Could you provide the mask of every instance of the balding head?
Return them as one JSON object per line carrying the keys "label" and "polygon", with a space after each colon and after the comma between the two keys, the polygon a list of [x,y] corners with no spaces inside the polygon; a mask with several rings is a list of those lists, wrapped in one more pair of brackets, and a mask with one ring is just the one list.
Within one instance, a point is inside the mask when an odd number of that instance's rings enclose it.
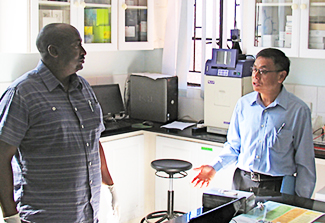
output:
{"label": "balding head", "polygon": [[48,49],[49,45],[52,45],[59,46],[66,43],[70,40],[72,34],[77,33],[79,34],[78,30],[72,26],[68,24],[62,23],[54,23],[46,25],[43,29],[42,29],[38,35],[36,42],[36,45],[42,57],[43,58],[47,56],[48,54]]}
{"label": "balding head", "polygon": [[85,59],[86,52],[82,45],[82,40],[79,33],[77,29],[72,26],[68,24],[60,23],[54,23],[46,26],[41,30],[37,38],[36,44],[39,51],[41,55],[43,62],[59,80],[65,78],[83,68],[83,64]]}

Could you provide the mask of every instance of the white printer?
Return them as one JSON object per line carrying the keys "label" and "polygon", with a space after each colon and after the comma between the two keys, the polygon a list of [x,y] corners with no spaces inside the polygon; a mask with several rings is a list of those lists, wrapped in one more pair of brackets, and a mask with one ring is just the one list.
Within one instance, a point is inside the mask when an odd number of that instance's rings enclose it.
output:
{"label": "white printer", "polygon": [[208,132],[226,135],[229,127],[231,117],[236,104],[239,98],[248,93],[253,91],[251,80],[251,72],[249,68],[253,66],[255,59],[253,58],[246,58],[242,60],[237,59],[239,55],[237,49],[213,49],[211,60],[207,60],[205,69],[204,86],[204,123],[207,127],[207,132]]}

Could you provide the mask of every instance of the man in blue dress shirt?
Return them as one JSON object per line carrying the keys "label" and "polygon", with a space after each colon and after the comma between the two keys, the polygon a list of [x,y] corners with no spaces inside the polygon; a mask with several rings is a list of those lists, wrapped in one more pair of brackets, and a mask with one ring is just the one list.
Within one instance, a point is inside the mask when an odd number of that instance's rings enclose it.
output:
{"label": "man in blue dress shirt", "polygon": [[51,223],[98,222],[98,216],[101,182],[113,188],[113,182],[107,167],[102,147],[99,141],[101,133],[104,129],[102,121],[102,112],[98,102],[88,82],[75,73],[83,68],[86,52],[82,46],[82,42],[79,32],[73,27],[67,24],[49,24],[40,31],[37,40],[37,46],[41,56],[41,60],[35,69],[26,73],[11,84],[1,98],[0,105],[0,203],[6,222],[41,222]]}
{"label": "man in blue dress shirt", "polygon": [[315,185],[316,177],[311,120],[311,112],[307,105],[301,100],[286,90],[283,83],[289,72],[290,61],[283,52],[277,49],[268,48],[258,52],[252,71],[252,84],[255,91],[242,97],[237,103],[232,116],[227,136],[227,141],[224,145],[224,149],[214,165],[204,165],[195,169],[201,172],[191,181],[196,185],[208,185],[215,173],[230,164],[235,162],[237,168],[234,174],[233,183],[233,189],[240,190],[250,190],[254,188],[260,188],[273,191],[280,191],[283,182],[291,182],[289,186],[294,193],[299,196],[310,198],[313,192]]}

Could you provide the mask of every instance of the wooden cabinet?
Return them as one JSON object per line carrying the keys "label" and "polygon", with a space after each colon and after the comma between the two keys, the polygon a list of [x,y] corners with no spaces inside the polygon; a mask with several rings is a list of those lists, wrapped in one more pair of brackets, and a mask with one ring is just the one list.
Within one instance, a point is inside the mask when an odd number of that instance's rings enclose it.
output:
{"label": "wooden cabinet", "polygon": [[325,0],[256,0],[254,1],[248,1],[243,11],[244,15],[245,33],[245,37],[244,44],[247,49],[247,53],[254,55],[262,49],[269,47],[275,47],[280,49],[285,52],[287,56],[292,57],[321,58],[325,58],[325,19],[324,15],[325,11]]}
{"label": "wooden cabinet", "polygon": [[[157,136],[156,139],[156,159],[167,158],[171,158],[185,160],[191,162],[194,168],[206,164],[213,164],[213,160],[218,156],[222,149],[222,144],[218,145],[214,145],[204,144],[196,142],[192,142],[184,140],[168,138],[167,137]],[[175,202],[174,204],[175,210],[187,212],[196,209],[202,205],[202,196],[203,192],[209,189],[214,188],[231,189],[233,173],[234,171],[234,165],[233,165],[217,173],[213,180],[208,188],[201,189],[199,188],[194,188],[191,183],[192,179],[196,176],[197,172],[189,169],[187,177],[179,179],[174,179],[174,196]],[[156,177],[155,198],[155,210],[167,209],[167,193],[169,186],[169,180],[167,179]]]}

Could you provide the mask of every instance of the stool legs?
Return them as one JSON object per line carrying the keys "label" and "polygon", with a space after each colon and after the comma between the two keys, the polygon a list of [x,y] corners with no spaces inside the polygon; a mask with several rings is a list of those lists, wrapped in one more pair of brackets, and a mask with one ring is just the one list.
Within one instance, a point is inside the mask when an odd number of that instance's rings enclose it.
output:
{"label": "stool legs", "polygon": [[173,218],[174,212],[174,203],[173,205],[174,197],[174,191],[170,191],[169,189],[168,194],[168,202],[167,211],[168,217],[169,219]]}
{"label": "stool legs", "polygon": [[173,182],[173,177],[174,176],[170,175],[169,182],[169,187],[167,201],[168,199],[167,212],[169,219],[173,217],[174,205],[174,199]]}
{"label": "stool legs", "polygon": [[156,219],[155,223],[159,223],[165,221],[165,220],[169,220],[182,215],[185,214],[184,212],[174,211],[174,199],[173,180],[173,175],[170,175],[169,178],[169,188],[167,196],[168,200],[167,207],[167,211],[159,211],[149,214],[144,218],[141,221],[141,223],[146,222],[151,222],[148,220],[152,219],[152,220]]}

